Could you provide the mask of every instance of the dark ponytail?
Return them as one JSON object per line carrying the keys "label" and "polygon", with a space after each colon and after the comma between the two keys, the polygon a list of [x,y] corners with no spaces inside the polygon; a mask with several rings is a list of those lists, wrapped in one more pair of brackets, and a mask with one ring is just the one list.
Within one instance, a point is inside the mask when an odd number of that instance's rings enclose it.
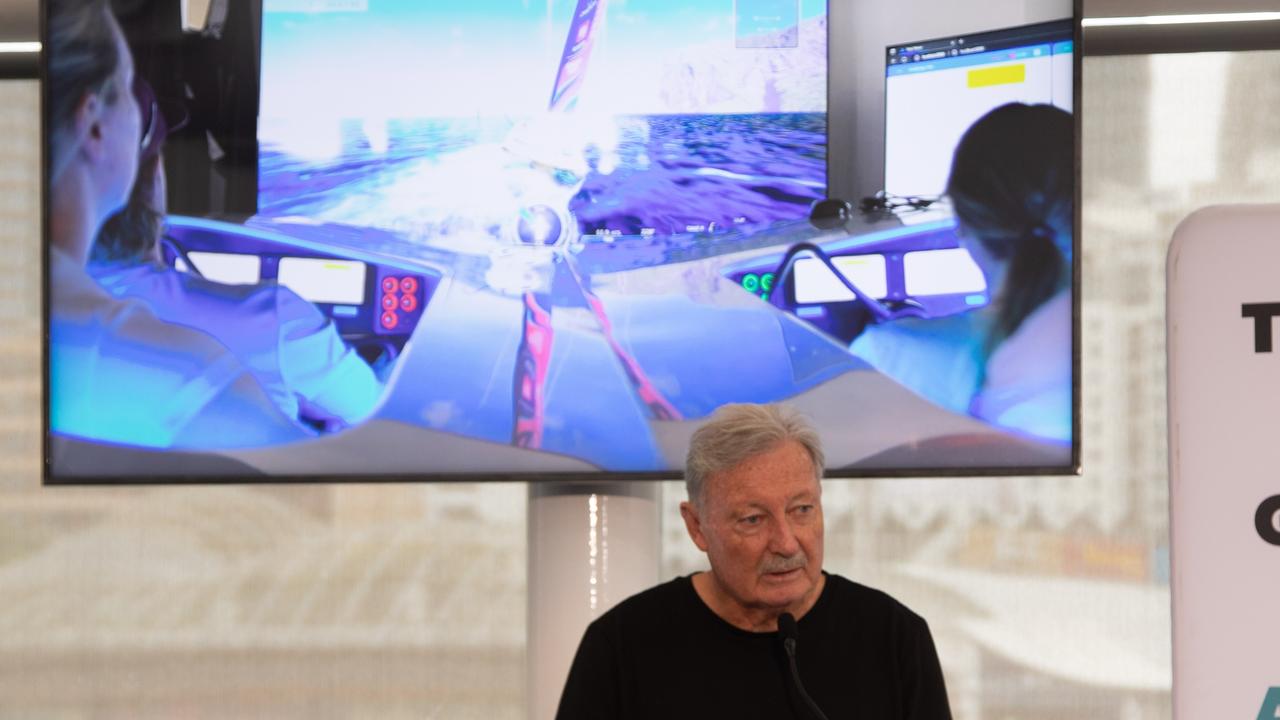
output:
{"label": "dark ponytail", "polygon": [[988,352],[1017,330],[1026,317],[1067,284],[1073,217],[1073,122],[1070,114],[1051,105],[1028,105],[1013,103],[992,110],[973,124],[962,137],[955,152],[947,188],[958,221],[989,254],[1008,263],[1001,288],[990,288],[997,317],[986,341]]}
{"label": "dark ponytail", "polygon": [[134,265],[153,260],[155,249],[164,231],[166,217],[162,209],[154,207],[153,198],[156,191],[162,159],[158,154],[145,159],[140,163],[137,176],[128,203],[105,221],[91,249],[90,264],[115,264]]}
{"label": "dark ponytail", "polygon": [[1061,279],[1065,273],[1065,262],[1062,254],[1054,243],[1052,231],[1043,225],[1036,225],[1026,231],[1013,246],[1009,259],[1002,291],[996,299],[997,319],[988,338],[988,352],[1001,341],[1015,332],[1025,318],[1058,291]]}

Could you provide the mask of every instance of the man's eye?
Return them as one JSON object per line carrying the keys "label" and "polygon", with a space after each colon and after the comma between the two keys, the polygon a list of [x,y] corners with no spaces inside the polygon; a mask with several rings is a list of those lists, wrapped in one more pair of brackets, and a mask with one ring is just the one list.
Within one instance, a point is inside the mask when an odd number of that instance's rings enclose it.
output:
{"label": "man's eye", "polygon": [[811,513],[814,509],[815,505],[801,505],[794,508],[793,511],[797,513],[802,515]]}
{"label": "man's eye", "polygon": [[763,519],[763,515],[749,515],[751,516],[746,516],[740,519],[740,522],[744,524],[749,526],[758,525]]}

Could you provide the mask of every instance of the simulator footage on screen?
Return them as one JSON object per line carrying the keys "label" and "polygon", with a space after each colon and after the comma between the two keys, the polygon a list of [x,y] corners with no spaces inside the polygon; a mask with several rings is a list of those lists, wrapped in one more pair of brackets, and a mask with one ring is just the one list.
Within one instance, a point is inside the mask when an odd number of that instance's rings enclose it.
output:
{"label": "simulator footage on screen", "polygon": [[[888,214],[825,229],[809,222],[810,207],[827,196],[828,9],[825,0],[572,0],[423,3],[412,0],[262,0],[214,7],[202,26],[180,12],[177,0],[154,0],[116,9],[125,55],[113,78],[143,137],[132,186],[69,182],[81,163],[111,163],[126,152],[65,154],[60,92],[95,97],[72,82],[50,83],[45,122],[49,147],[48,476],[51,481],[488,476],[668,476],[682,468],[689,435],[716,407],[732,402],[786,402],[813,417],[825,439],[830,472],[1068,469],[1073,460],[1070,335],[1062,346],[1056,294],[1003,334],[988,332],[999,309],[989,264],[978,263],[948,214],[910,225]],[[940,194],[960,135],[986,111],[1013,99],[1070,106],[1070,21],[1061,22],[1066,42],[1015,34],[965,35],[966,52],[934,58],[931,44],[899,46],[889,52],[887,123],[930,123],[937,148],[898,151],[885,176],[907,192]],[[72,49],[86,47],[85,25],[46,16],[47,72],[57,80]],[[884,347],[946,358],[939,391],[894,371]],[[70,224],[61,215],[109,205],[114,210]],[[1011,345],[1045,347],[1051,358],[1026,358]],[[1070,225],[1058,237],[1070,276]],[[65,229],[92,231],[85,248]]]}

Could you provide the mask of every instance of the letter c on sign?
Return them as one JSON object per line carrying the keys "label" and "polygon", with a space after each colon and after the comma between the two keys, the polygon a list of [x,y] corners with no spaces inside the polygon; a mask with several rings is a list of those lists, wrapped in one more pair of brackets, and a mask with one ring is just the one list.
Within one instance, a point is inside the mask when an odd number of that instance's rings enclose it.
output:
{"label": "letter c on sign", "polygon": [[1261,538],[1272,545],[1280,546],[1280,531],[1277,527],[1277,516],[1280,516],[1280,494],[1268,498],[1261,503],[1255,515],[1255,527]]}

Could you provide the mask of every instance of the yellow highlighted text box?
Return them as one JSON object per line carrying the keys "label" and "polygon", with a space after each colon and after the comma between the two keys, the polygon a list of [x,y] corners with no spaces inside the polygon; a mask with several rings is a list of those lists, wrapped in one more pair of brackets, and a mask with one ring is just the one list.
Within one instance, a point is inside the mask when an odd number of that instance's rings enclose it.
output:
{"label": "yellow highlighted text box", "polygon": [[1025,82],[1026,76],[1026,64],[1013,64],[972,70],[968,72],[967,83],[969,88],[977,88],[1008,84],[1016,84]]}

